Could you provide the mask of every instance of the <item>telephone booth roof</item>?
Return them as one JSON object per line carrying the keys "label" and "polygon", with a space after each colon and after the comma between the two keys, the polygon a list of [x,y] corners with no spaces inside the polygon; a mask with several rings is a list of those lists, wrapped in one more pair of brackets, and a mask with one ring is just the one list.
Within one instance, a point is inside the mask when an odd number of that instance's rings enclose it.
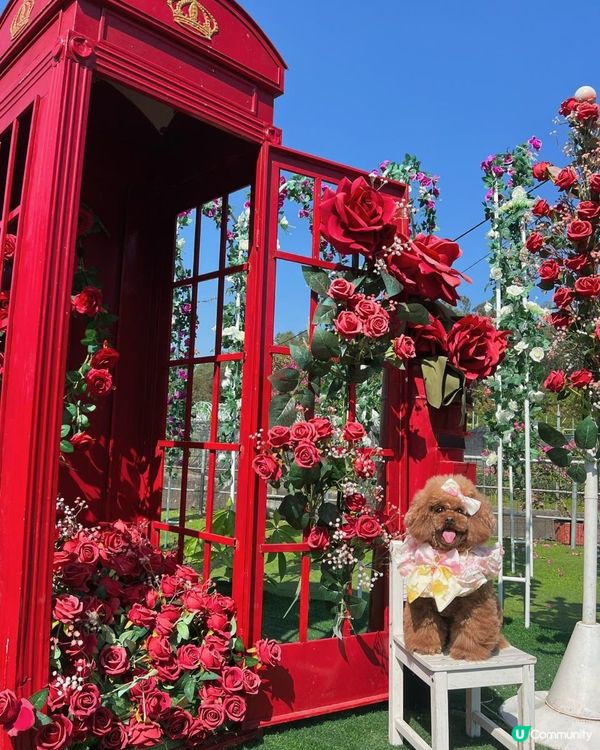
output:
{"label": "telephone booth roof", "polygon": [[[66,42],[67,52],[81,62],[88,59],[97,73],[112,78],[193,115],[199,99],[206,99],[203,119],[211,120],[211,109],[215,111],[214,124],[256,141],[270,137],[263,124],[272,122],[272,100],[283,93],[285,63],[275,47],[251,17],[233,0],[125,0],[109,0],[102,2],[51,0],[11,0],[0,18],[0,76],[4,77],[5,86],[11,86],[13,69],[16,81],[26,72],[34,82],[33,70],[45,69],[49,56],[57,58]],[[221,109],[229,115],[227,123],[219,113]]]}

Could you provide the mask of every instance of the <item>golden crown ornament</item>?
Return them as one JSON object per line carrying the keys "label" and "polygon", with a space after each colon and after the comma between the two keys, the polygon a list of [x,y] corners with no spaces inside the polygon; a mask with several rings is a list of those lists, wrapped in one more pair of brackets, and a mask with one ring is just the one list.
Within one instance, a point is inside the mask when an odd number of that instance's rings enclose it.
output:
{"label": "golden crown ornament", "polygon": [[28,25],[35,0],[23,0],[11,22],[9,29],[11,39],[15,39],[27,25]]}
{"label": "golden crown ornament", "polygon": [[172,11],[174,21],[180,25],[188,28],[199,34],[205,38],[210,40],[219,31],[219,27],[215,18],[206,8],[206,7],[196,0],[167,0],[167,3]]}

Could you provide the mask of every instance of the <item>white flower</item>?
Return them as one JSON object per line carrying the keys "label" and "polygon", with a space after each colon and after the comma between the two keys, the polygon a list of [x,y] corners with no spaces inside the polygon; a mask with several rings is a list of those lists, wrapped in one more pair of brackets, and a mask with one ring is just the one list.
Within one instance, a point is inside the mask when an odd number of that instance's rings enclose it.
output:
{"label": "white flower", "polygon": [[498,459],[497,453],[495,452],[490,452],[486,458],[485,461],[486,466],[490,467],[493,466],[497,465]]}
{"label": "white flower", "polygon": [[514,347],[515,351],[519,352],[517,353],[521,353],[524,351],[528,348],[528,344],[524,341],[519,341]]}
{"label": "white flower", "polygon": [[288,219],[284,216],[280,219],[280,225],[284,230],[288,228],[289,224],[289,223]]}
{"label": "white flower", "polygon": [[525,291],[524,287],[516,284],[508,286],[506,290],[508,295],[512,297],[517,297],[522,295]]}
{"label": "white flower", "polygon": [[492,267],[490,271],[490,278],[493,280],[500,280],[502,277],[502,272],[500,268],[498,267]]}
{"label": "white flower", "polygon": [[533,314],[538,315],[544,315],[544,309],[540,305],[535,302],[530,300],[524,299],[523,301],[523,305],[525,309]]}
{"label": "white flower", "polygon": [[513,305],[509,304],[507,305],[502,306],[499,312],[499,316],[498,316],[500,319],[509,315],[513,312]]}
{"label": "white flower", "polygon": [[540,391],[530,391],[528,395],[529,395],[529,399],[535,404],[539,404],[543,402],[545,396],[544,392]]}
{"label": "white flower", "polygon": [[539,363],[544,359],[545,353],[543,347],[533,347],[530,353],[530,356],[533,361]]}
{"label": "white flower", "polygon": [[523,187],[519,186],[514,188],[511,194],[511,199],[517,201],[527,200],[527,192]]}
{"label": "white flower", "polygon": [[495,239],[499,236],[499,232],[493,229],[490,229],[487,233],[487,238],[491,240]]}
{"label": "white flower", "polygon": [[244,342],[244,331],[239,330],[236,326],[231,326],[222,330],[222,335],[228,337],[234,338],[235,341]]}
{"label": "white flower", "polygon": [[518,404],[515,400],[510,400],[508,406],[510,407],[508,408],[512,410],[515,412],[519,409]]}
{"label": "white flower", "polygon": [[514,417],[514,412],[509,409],[502,409],[499,405],[496,412],[496,418],[499,423],[505,423],[511,421]]}
{"label": "white flower", "polygon": [[248,239],[240,239],[239,242],[239,249],[242,251],[248,251],[249,247],[249,243]]}
{"label": "white flower", "polygon": [[492,312],[493,308],[493,306],[490,302],[486,302],[484,305],[484,311],[486,314],[490,314]]}

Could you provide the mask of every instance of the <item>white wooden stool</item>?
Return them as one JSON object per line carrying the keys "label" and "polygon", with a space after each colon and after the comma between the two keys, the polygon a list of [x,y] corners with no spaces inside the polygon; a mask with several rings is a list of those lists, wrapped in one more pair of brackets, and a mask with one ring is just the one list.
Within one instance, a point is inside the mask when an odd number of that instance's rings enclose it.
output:
{"label": "white wooden stool", "polygon": [[[472,661],[456,660],[444,654],[425,655],[409,652],[404,645],[403,626],[404,586],[396,560],[400,542],[392,542],[390,567],[389,645],[390,651],[389,674],[389,741],[391,745],[402,745],[405,738],[418,750],[449,750],[448,690],[466,689],[466,734],[472,737],[480,736],[482,727],[499,742],[512,750],[532,750],[535,746],[531,736],[524,742],[517,743],[507,731],[481,712],[481,687],[513,684],[518,686],[518,725],[533,725],[535,712],[534,705],[534,666],[537,658],[513,647],[507,647],[486,661]],[[432,746],[428,745],[404,719],[403,671],[405,667],[431,687],[431,724]]]}

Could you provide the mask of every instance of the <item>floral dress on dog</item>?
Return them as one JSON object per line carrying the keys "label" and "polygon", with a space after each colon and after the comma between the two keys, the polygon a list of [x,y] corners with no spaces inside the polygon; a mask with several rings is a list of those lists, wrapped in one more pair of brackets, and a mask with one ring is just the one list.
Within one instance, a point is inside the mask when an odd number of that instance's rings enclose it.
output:
{"label": "floral dress on dog", "polygon": [[408,602],[411,603],[420,596],[434,598],[438,611],[442,611],[457,597],[464,597],[478,589],[488,581],[497,577],[501,569],[503,550],[498,544],[493,547],[478,547],[462,553],[455,549],[447,551],[436,550],[429,543],[421,543],[408,535],[398,551],[398,568],[405,581]]}

